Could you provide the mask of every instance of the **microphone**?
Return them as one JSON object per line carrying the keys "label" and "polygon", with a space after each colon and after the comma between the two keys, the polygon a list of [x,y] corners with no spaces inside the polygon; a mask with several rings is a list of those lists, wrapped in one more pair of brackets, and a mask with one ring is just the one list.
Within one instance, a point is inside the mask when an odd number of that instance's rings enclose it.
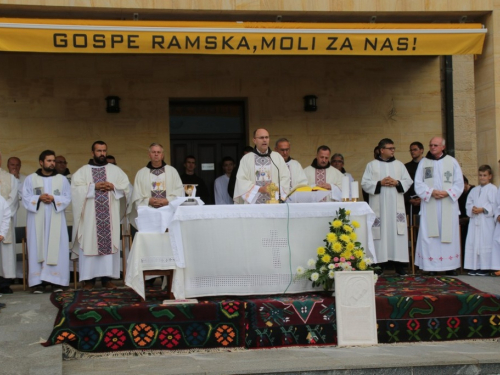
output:
{"label": "microphone", "polygon": [[278,173],[278,179],[279,197],[278,199],[279,203],[285,203],[283,199],[281,197],[281,193],[280,178],[280,174],[279,169],[275,163],[274,162],[271,156],[271,150],[269,150],[268,155],[268,156],[273,164],[276,168]]}

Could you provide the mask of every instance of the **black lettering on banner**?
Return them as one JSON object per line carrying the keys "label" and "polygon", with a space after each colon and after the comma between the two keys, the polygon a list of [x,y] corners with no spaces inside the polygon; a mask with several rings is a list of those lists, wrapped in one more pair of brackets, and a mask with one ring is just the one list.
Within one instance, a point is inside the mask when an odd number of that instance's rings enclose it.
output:
{"label": "black lettering on banner", "polygon": [[222,49],[226,49],[226,47],[232,50],[234,50],[234,49],[229,43],[234,37],[235,36],[230,36],[227,40],[225,35],[224,37],[223,35],[222,45]]}
{"label": "black lettering on banner", "polygon": [[238,50],[243,47],[244,47],[248,50],[250,50],[250,47],[246,38],[246,37],[243,36],[240,41],[237,47]]}
{"label": "black lettering on banner", "polygon": [[190,47],[188,46],[194,47],[199,50],[200,48],[200,38],[198,35],[192,42],[191,39],[188,37],[190,36],[186,36],[186,41],[185,48],[187,49]]}
{"label": "black lettering on banner", "polygon": [[352,52],[353,48],[351,44],[350,39],[347,37],[344,41],[340,49],[341,50],[345,49],[343,48],[349,48]]}
{"label": "black lettering on banner", "polygon": [[329,40],[331,41],[329,45],[327,46],[327,50],[337,50],[337,48],[332,46],[335,44],[338,39],[338,37],[328,37],[328,41]]}
{"label": "black lettering on banner", "polygon": [[398,38],[398,45],[397,50],[403,51],[407,51],[408,49],[409,44],[408,43],[409,39],[407,38]]}
{"label": "black lettering on banner", "polygon": [[[87,35],[85,34],[74,34],[73,37],[73,47],[76,48],[87,48]],[[84,41],[80,44],[78,43],[78,38],[79,38]]]}
{"label": "black lettering on banner", "polygon": [[162,49],[164,49],[164,37],[160,35],[153,35],[152,38],[152,49],[155,49],[156,47],[157,46]]}
{"label": "black lettering on banner", "polygon": [[115,48],[115,44],[122,44],[124,39],[122,35],[118,34],[112,34],[111,37],[111,48]]}
{"label": "black lettering on banner", "polygon": [[173,47],[178,47],[176,48],[181,49],[181,46],[176,36],[174,35],[170,41],[170,42],[167,47],[167,49],[169,49]]}
{"label": "black lettering on banner", "polygon": [[128,35],[127,38],[127,47],[130,49],[139,49],[139,47],[137,44],[136,46],[137,40],[135,39],[139,38],[139,35]]}
{"label": "black lettering on banner", "polygon": [[269,42],[267,41],[266,37],[262,37],[261,50],[265,50],[263,49],[266,48],[273,47],[270,49],[275,50],[276,38],[274,37],[271,38]]}
{"label": "black lettering on banner", "polygon": [[[280,49],[283,50],[291,50],[293,47],[293,38],[291,37],[282,37],[280,40]],[[289,45],[287,46],[285,46],[284,42],[287,41],[289,42]]]}
{"label": "black lettering on banner", "polygon": [[365,44],[364,49],[366,52],[368,45],[375,51],[377,48],[378,38],[375,38],[375,39],[374,43],[371,42],[369,38],[365,38]]}
{"label": "black lettering on banner", "polygon": [[386,38],[386,39],[381,47],[381,51],[387,48],[391,50],[392,52],[393,50],[392,44],[390,38]]}
{"label": "black lettering on banner", "polygon": [[53,43],[54,47],[62,48],[66,48],[68,44],[67,43],[67,34],[59,33],[55,33],[53,36]]}
{"label": "black lettering on banner", "polygon": [[104,48],[106,47],[105,36],[104,34],[97,34],[93,35],[93,47],[96,48]]}
{"label": "black lettering on banner", "polygon": [[298,44],[298,50],[308,50],[308,48],[307,47],[303,47],[302,44],[302,37],[299,37]]}
{"label": "black lettering on banner", "polygon": [[205,49],[216,49],[217,47],[217,37],[215,36],[207,36],[205,39]]}

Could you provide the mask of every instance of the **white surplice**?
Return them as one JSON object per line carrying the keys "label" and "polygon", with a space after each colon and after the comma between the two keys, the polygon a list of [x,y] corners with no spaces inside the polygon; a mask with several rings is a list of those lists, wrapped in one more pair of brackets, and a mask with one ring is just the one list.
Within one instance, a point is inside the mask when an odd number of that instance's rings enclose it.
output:
{"label": "white surplice", "polygon": [[[429,237],[427,227],[427,203],[432,199],[432,193],[434,189],[439,190],[444,190],[442,178],[443,174],[443,159],[437,160],[433,160],[432,176],[434,180],[434,187],[428,187],[424,180],[424,158],[419,163],[415,176],[415,192],[421,199],[420,222],[415,257],[415,264],[425,271],[443,271],[454,270],[460,267],[461,259],[459,221],[459,216],[460,212],[458,203],[458,199],[462,193],[464,188],[463,175],[460,166],[457,161],[453,157],[453,178],[452,185],[448,192],[448,197],[444,198],[452,200],[452,213],[450,219],[452,226],[452,240],[450,243],[446,242],[442,242],[440,237]],[[440,234],[442,223],[441,215],[442,207],[442,199],[436,200],[438,229]]]}
{"label": "white surplice", "polygon": [[[467,214],[470,218],[469,223],[466,242],[464,260],[464,268],[472,270],[491,270],[491,263],[493,239],[493,235],[495,227],[495,217],[497,188],[491,183],[484,186],[477,186],[472,189],[468,196],[466,206]],[[475,215],[471,212],[474,206],[478,208],[482,208],[488,212]]]}
{"label": "white surplice", "polygon": [[[73,252],[79,254],[79,269],[80,281],[101,277],[119,278],[120,268],[120,256],[119,252],[120,244],[120,199],[125,199],[129,189],[129,181],[127,175],[118,167],[112,164],[107,164],[103,166],[88,165],[82,167],[72,175],[71,184],[72,205],[74,218],[73,235]],[[112,254],[98,256],[95,199],[95,186],[91,170],[97,168],[105,168],[107,182],[111,182],[114,186],[114,190],[107,193],[109,202],[110,214],[110,222],[112,249]]]}
{"label": "white surplice", "polygon": [[[5,237],[9,229],[10,221],[12,216],[10,210],[9,205],[8,205],[6,200],[1,196],[0,197],[0,235],[4,237]],[[3,244],[1,242],[0,245],[0,250]]]}
{"label": "white surplice", "polygon": [[219,177],[215,180],[214,185],[215,204],[217,205],[230,204],[234,204],[233,199],[229,195],[227,190],[229,182],[230,177],[225,174]]}
{"label": "white surplice", "polygon": [[[406,169],[403,163],[397,160],[386,162],[378,160],[373,160],[367,164],[361,183],[363,190],[370,194],[369,204],[375,213],[376,217],[372,230],[374,231],[374,243],[378,262],[383,263],[389,261],[408,262],[409,258],[408,243],[408,237],[405,208],[404,203],[404,193],[409,189],[413,182]],[[377,191],[378,184],[384,177],[390,177],[399,181],[403,191],[398,191],[396,187],[379,186],[381,190]]]}
{"label": "white surplice", "polygon": [[[65,177],[60,175],[41,178],[43,182],[43,191],[36,191],[36,187],[33,186],[33,174],[27,177],[23,186],[23,205],[27,211],[27,237],[29,269],[29,287],[39,285],[43,281],[59,285],[65,286],[69,285],[69,241],[65,215],[65,210],[71,201],[71,189],[68,181]],[[49,238],[51,230],[52,215],[61,215],[61,227],[59,237],[59,245],[57,249],[49,249]],[[62,178],[62,190],[59,195],[54,194],[54,202],[49,204],[39,202],[40,195],[44,193],[52,194],[52,185],[55,178]],[[45,261],[39,263],[37,255],[37,236],[43,236],[45,249],[43,251]],[[58,252],[58,259],[56,265],[50,265],[46,262],[49,250]],[[35,220],[37,215],[44,215],[44,221],[43,233],[37,233],[37,229]]]}
{"label": "white surplice", "polygon": [[[325,169],[326,175],[326,183],[331,184],[331,196],[328,201],[342,201],[342,180],[343,174],[334,167],[331,166]],[[312,166],[307,166],[304,170],[307,179],[310,186],[315,186],[321,182],[317,181],[316,174],[317,169]]]}
{"label": "white surplice", "polygon": [[290,160],[285,164],[287,165],[290,172],[290,191],[291,191],[297,186],[304,185],[308,185],[308,181],[303,169],[301,165],[298,161],[295,160],[290,158]]}
{"label": "white surplice", "polygon": [[[240,162],[237,174],[234,196],[234,202],[239,204],[246,203],[254,204],[261,199],[263,195],[258,192],[260,187],[259,183],[272,182],[277,186],[281,188],[281,199],[286,199],[285,195],[289,193],[290,179],[290,174],[283,157],[278,153],[273,151],[269,154],[259,156],[252,152],[244,155]],[[263,163],[257,166],[257,161]],[[268,162],[265,166],[263,162]]]}
{"label": "white surplice", "polygon": [[9,228],[5,235],[5,239],[0,245],[0,276],[8,279],[12,279],[16,277],[16,254],[15,245],[16,241],[15,234],[15,228],[14,217],[19,206],[18,187],[18,180],[12,175],[6,171],[0,168],[0,194],[5,200],[10,212]]}
{"label": "white surplice", "polygon": [[152,169],[145,167],[141,168],[137,173],[134,182],[132,198],[128,206],[128,213],[129,222],[136,227],[137,209],[140,206],[149,206],[149,200],[152,196],[153,188],[153,184],[160,190],[166,192],[166,198],[169,202],[179,197],[183,197],[185,194],[183,185],[179,175],[176,169],[168,165],[164,165],[164,170],[165,172],[157,176],[155,174],[151,173]]}
{"label": "white surplice", "polygon": [[491,265],[490,269],[496,271],[500,270],[500,222],[497,220],[500,215],[500,188],[498,188],[495,201],[494,212],[495,227],[494,227],[492,248],[491,261]]}

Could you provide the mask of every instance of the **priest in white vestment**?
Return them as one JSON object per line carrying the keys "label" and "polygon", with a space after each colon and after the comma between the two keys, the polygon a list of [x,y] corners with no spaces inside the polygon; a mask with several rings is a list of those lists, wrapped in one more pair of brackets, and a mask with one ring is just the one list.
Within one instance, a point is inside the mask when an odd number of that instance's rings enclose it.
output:
{"label": "priest in white vestment", "polygon": [[394,262],[395,272],[402,276],[407,275],[404,265],[409,259],[407,226],[404,199],[404,193],[409,189],[413,182],[408,173],[403,163],[395,159],[394,155],[395,151],[394,142],[386,137],[380,141],[378,145],[380,152],[377,158],[367,164],[361,183],[363,190],[369,194],[369,204],[376,216],[372,229],[377,261],[383,271],[384,263],[389,261]]}
{"label": "priest in white vestment", "polygon": [[[9,227],[0,246],[0,294],[9,294],[14,293],[10,287],[12,281],[16,276],[16,251],[15,246],[16,242],[15,233],[15,227],[14,218],[19,206],[19,197],[18,193],[19,189],[19,182],[12,174],[0,168],[0,194],[6,201],[11,216],[9,222]],[[0,167],[2,161],[1,154],[0,155]]]}
{"label": "priest in white vestment", "polygon": [[45,150],[40,154],[39,161],[41,168],[27,177],[23,187],[23,204],[28,213],[27,220],[27,237],[29,270],[28,283],[34,293],[43,293],[46,282],[53,285],[53,290],[58,290],[61,286],[69,286],[69,241],[65,215],[65,210],[71,201],[71,188],[67,179],[55,171],[55,153],[50,150]]}
{"label": "priest in white vestment", "polygon": [[234,159],[228,156],[223,158],[222,163],[222,167],[224,174],[218,177],[214,182],[214,187],[215,205],[234,204],[232,197],[228,194],[228,186],[231,174],[234,168],[235,164]]}
{"label": "priest in white vestment", "polygon": [[92,159],[73,174],[71,182],[71,190],[74,220],[73,233],[73,252],[79,255],[79,273],[80,281],[85,281],[84,289],[94,289],[96,278],[101,277],[101,283],[103,287],[113,289],[117,287],[110,281],[110,278],[119,278],[120,272],[120,199],[125,199],[129,189],[129,181],[127,175],[117,166],[107,163],[106,159],[107,145],[102,141],[95,141],[92,147]]}
{"label": "priest in white vestment", "polygon": [[459,209],[458,200],[464,189],[463,175],[459,164],[456,159],[445,153],[445,140],[440,137],[433,137],[430,142],[428,154],[420,162],[416,171],[414,184],[416,193],[421,199],[420,223],[415,258],[415,264],[424,271],[430,271],[433,276],[438,271],[447,271],[447,275],[456,275],[456,269],[460,267],[461,261],[459,222]]}
{"label": "priest in white vestment", "polygon": [[284,160],[280,154],[271,150],[269,147],[270,142],[269,133],[264,129],[258,129],[254,131],[254,136],[253,140],[255,145],[253,151],[247,154],[241,159],[237,175],[234,196],[234,203],[259,204],[266,203],[271,199],[268,188],[273,182],[279,190],[273,198],[284,201],[289,192],[290,180],[290,176],[289,171]]}
{"label": "priest in white vestment", "polygon": [[[352,187],[353,187],[352,182],[354,182],[354,179],[352,175],[345,170],[344,165],[344,157],[341,153],[336,153],[332,155],[331,160],[331,165],[338,170],[345,176],[349,178],[349,198],[352,198],[353,194]],[[358,194],[359,196],[359,192],[355,192]]]}
{"label": "priest in white vestment", "polygon": [[285,138],[281,138],[276,141],[274,150],[280,154],[283,157],[290,172],[290,192],[298,186],[303,186],[308,185],[308,181],[301,164],[297,161],[291,158],[290,153],[290,142]]}
{"label": "priest in white vestment", "polygon": [[343,174],[335,168],[330,165],[330,157],[331,151],[328,146],[323,145],[317,148],[317,154],[311,165],[305,168],[304,171],[309,185],[313,187],[317,186],[331,191],[331,195],[322,201],[342,201],[342,182]]}
{"label": "priest in white vestment", "polygon": [[466,207],[467,214],[470,218],[469,222],[465,248],[464,261],[464,268],[469,270],[468,274],[471,276],[489,276],[492,268],[493,234],[495,230],[495,219],[497,188],[491,182],[493,176],[491,167],[488,165],[480,165],[478,172],[478,176],[480,185],[473,188],[470,192],[467,198]]}
{"label": "priest in white vestment", "polygon": [[164,147],[157,143],[153,143],[149,148],[149,155],[150,161],[147,166],[139,170],[136,175],[133,188],[133,192],[131,201],[128,207],[128,212],[129,220],[132,225],[136,226],[135,218],[137,217],[137,210],[139,206],[148,206],[154,208],[159,208],[168,205],[170,201],[185,195],[183,184],[176,169],[168,165],[164,161]]}

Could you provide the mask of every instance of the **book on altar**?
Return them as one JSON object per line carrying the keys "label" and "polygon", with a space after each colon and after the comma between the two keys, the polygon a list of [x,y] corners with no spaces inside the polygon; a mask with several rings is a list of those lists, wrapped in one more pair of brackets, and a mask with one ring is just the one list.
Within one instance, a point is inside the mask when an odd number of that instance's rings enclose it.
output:
{"label": "book on altar", "polygon": [[331,195],[331,191],[317,186],[297,185],[287,197],[287,200],[292,203],[315,203],[319,202],[327,196]]}
{"label": "book on altar", "polygon": [[164,300],[162,304],[165,305],[170,305],[187,304],[194,304],[198,303],[198,300],[196,299],[177,299],[173,300]]}

